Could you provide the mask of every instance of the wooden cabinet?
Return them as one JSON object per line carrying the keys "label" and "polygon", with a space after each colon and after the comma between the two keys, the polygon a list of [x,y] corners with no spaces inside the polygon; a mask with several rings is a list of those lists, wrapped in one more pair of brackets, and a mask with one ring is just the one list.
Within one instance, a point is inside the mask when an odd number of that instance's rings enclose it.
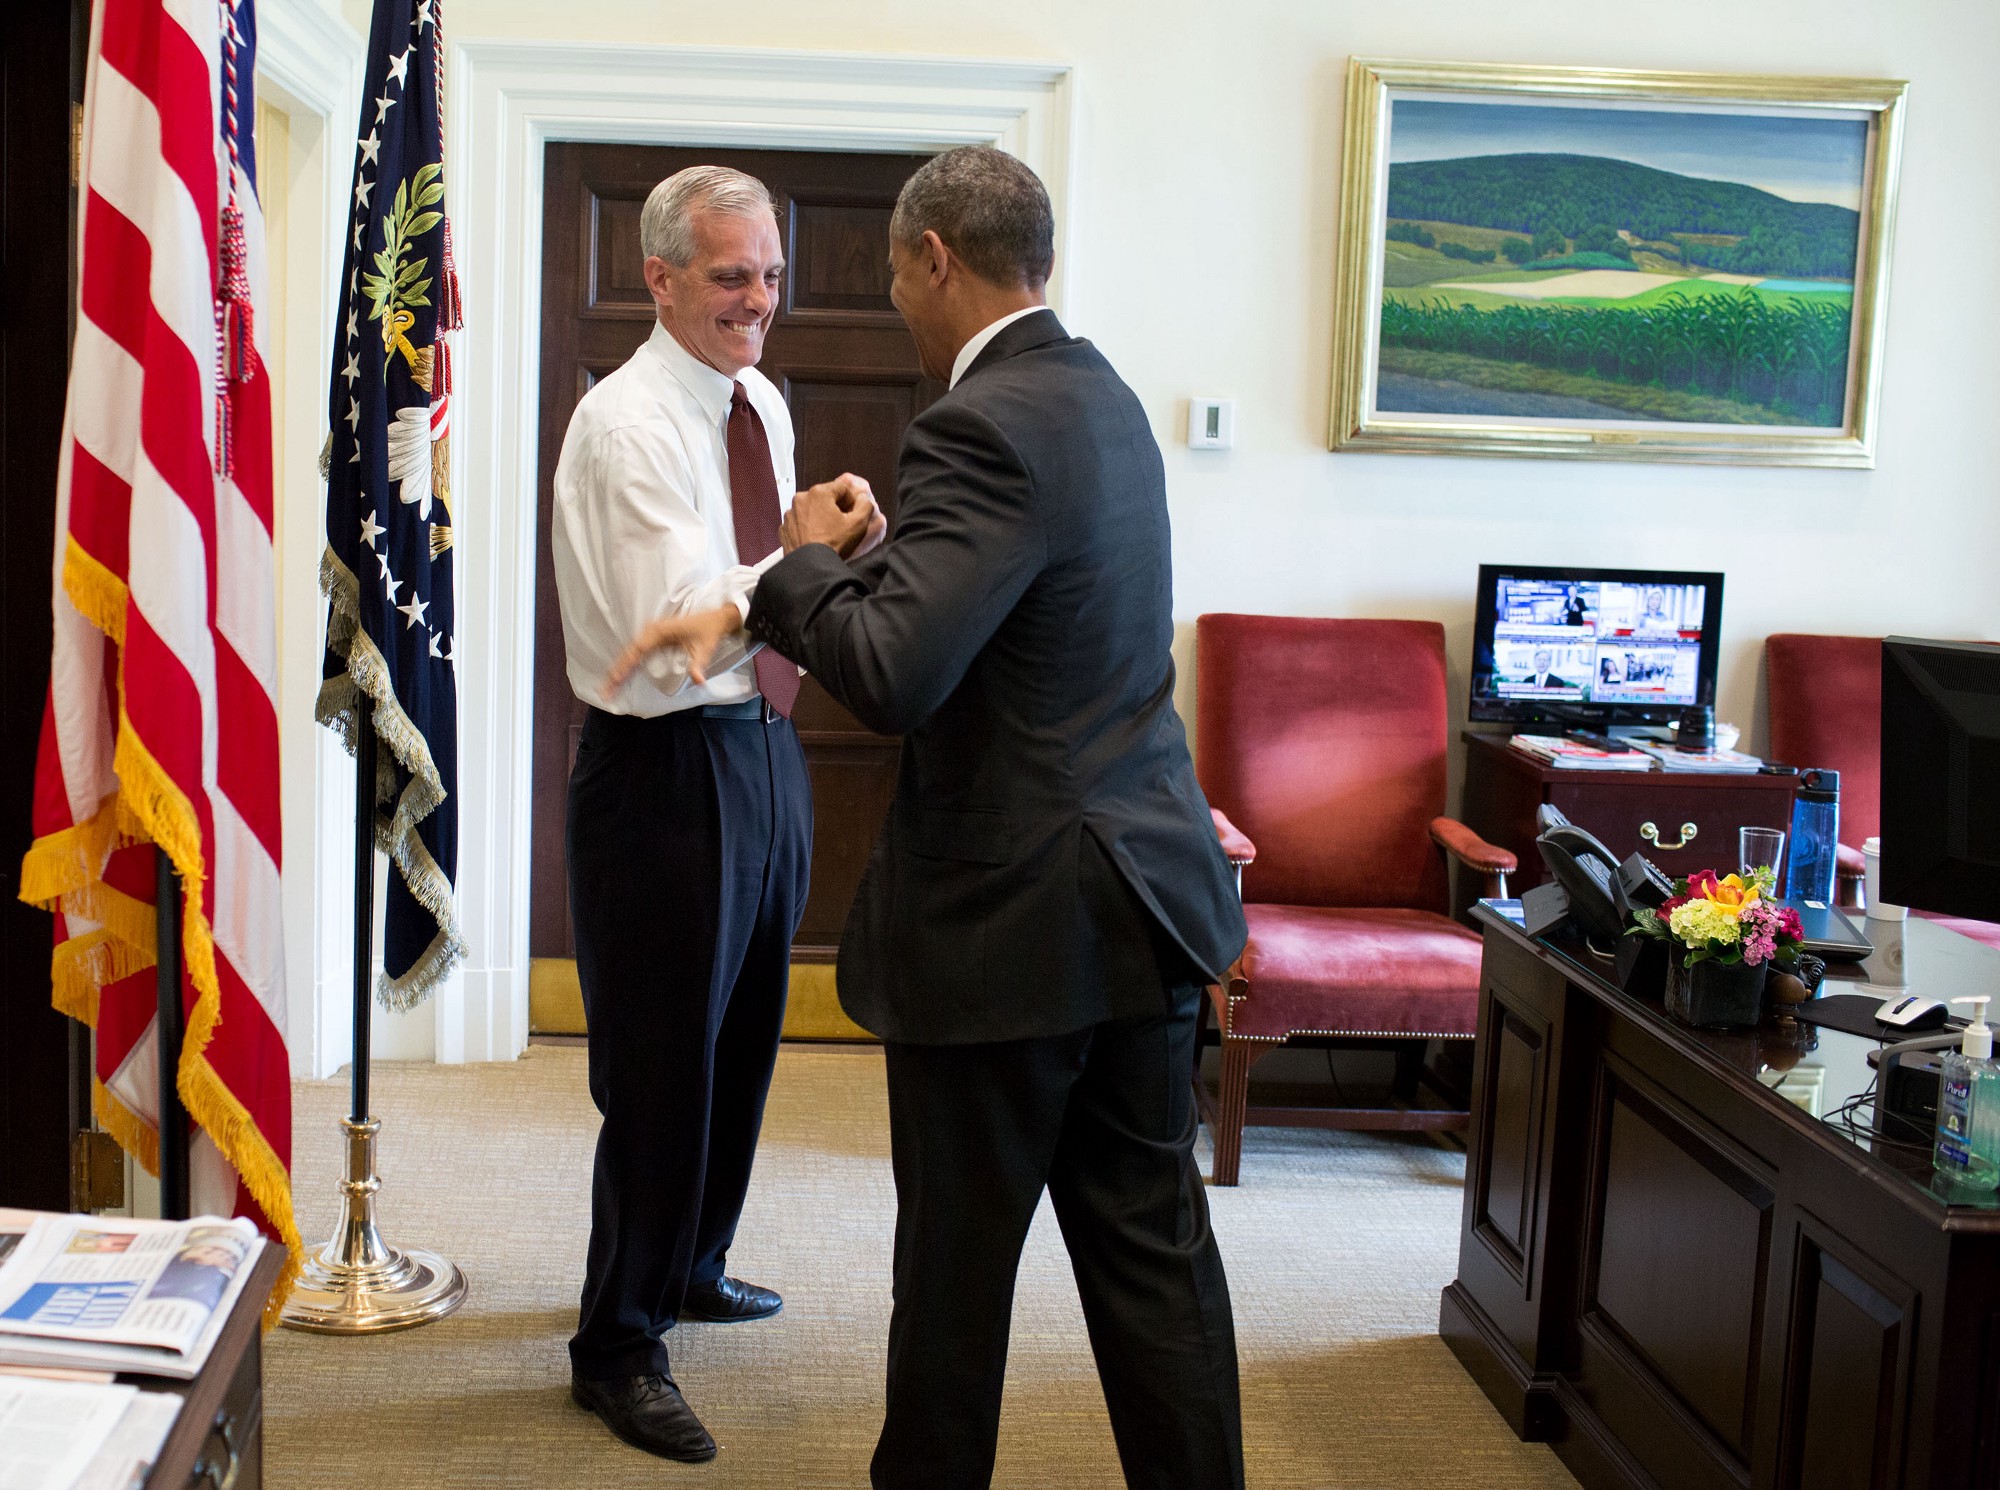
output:
{"label": "wooden cabinet", "polygon": [[[1607,982],[1587,952],[1536,941],[1484,910],[1485,952],[1458,1277],[1444,1294],[1439,1331],[1520,1437],[1549,1441],[1587,1490],[1991,1490],[2000,1471],[2000,1197],[1952,1195],[1932,1187],[1927,1152],[1872,1151],[1818,1117],[1867,1083],[1866,1041],[1802,1025],[1720,1033],[1689,1030]],[[1804,1105],[1773,1090],[1780,1077],[1818,1071]],[[2000,954],[1981,979],[2000,982]],[[1925,925],[1916,938],[1953,934]]]}
{"label": "wooden cabinet", "polygon": [[1675,877],[1703,867],[1728,872],[1737,868],[1738,830],[1746,825],[1789,830],[1796,777],[1785,776],[1560,770],[1540,764],[1508,746],[1505,736],[1467,730],[1462,736],[1468,747],[1462,820],[1485,839],[1514,852],[1520,859],[1520,874],[1509,882],[1516,894],[1547,879],[1536,845],[1535,809],[1547,802],[1599,837],[1619,856],[1642,851]]}

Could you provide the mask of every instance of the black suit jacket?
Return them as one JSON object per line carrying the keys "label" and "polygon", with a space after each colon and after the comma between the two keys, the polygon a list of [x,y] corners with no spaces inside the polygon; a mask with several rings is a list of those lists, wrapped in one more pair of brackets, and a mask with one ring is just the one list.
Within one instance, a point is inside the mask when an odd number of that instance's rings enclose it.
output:
{"label": "black suit jacket", "polygon": [[1245,945],[1242,911],[1172,704],[1170,545],[1162,462],[1141,405],[1101,354],[1043,310],[1004,327],[954,388],[910,423],[898,462],[898,523],[884,547],[850,567],[825,545],[802,546],[761,578],[748,619],[751,633],[802,664],[869,728],[904,735],[896,794],[845,927],[839,962],[839,995],[853,1019],[887,1040],[943,1044],[1031,1038],[1165,1007],[1161,980],[1127,976],[1138,966],[1177,978],[1217,979]]}

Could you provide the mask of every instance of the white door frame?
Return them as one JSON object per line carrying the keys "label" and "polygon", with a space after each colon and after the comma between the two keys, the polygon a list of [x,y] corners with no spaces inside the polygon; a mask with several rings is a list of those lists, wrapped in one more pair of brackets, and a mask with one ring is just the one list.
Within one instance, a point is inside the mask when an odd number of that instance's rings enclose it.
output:
{"label": "white door frame", "polygon": [[471,959],[435,997],[436,1060],[513,1059],[528,1035],[530,825],[544,145],[558,140],[795,149],[926,151],[968,144],[996,144],[1033,166],[1049,189],[1060,236],[1050,303],[1063,305],[1065,242],[1074,238],[1074,71],[1064,64],[745,49],[623,46],[476,40],[455,45],[450,64],[447,182],[467,324],[454,358],[454,435],[460,713],[459,912]]}
{"label": "white door frame", "polygon": [[361,108],[364,40],[317,0],[263,0],[258,9],[257,86],[259,99],[286,115],[290,139],[289,158],[258,162],[264,184],[283,174],[285,265],[272,276],[284,299],[266,307],[286,327],[280,379],[285,403],[272,411],[282,434],[283,467],[275,472],[280,656],[278,707],[283,845],[282,912],[285,953],[287,1045],[294,1076],[328,1076],[349,1058],[350,1031],[353,766],[333,735],[313,718],[323,650],[323,610],[316,577],[324,544],[323,496],[316,460],[323,436],[354,149],[350,132]]}

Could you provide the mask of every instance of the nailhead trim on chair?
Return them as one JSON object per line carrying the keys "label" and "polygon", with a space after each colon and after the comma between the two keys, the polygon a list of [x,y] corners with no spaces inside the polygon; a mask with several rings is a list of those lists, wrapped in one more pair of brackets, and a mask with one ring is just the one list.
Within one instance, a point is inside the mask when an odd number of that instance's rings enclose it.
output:
{"label": "nailhead trim on chair", "polygon": [[1313,1029],[1293,1030],[1282,1036],[1260,1036],[1235,1034],[1230,1029],[1237,1004],[1248,1000],[1249,994],[1228,999],[1229,1019],[1225,1020],[1222,1033],[1226,1038],[1239,1041],[1282,1044],[1294,1037],[1366,1037],[1400,1039],[1427,1039],[1470,1040],[1476,1037],[1471,1034],[1448,1034],[1413,1031],[1354,1030],[1317,1030]]}

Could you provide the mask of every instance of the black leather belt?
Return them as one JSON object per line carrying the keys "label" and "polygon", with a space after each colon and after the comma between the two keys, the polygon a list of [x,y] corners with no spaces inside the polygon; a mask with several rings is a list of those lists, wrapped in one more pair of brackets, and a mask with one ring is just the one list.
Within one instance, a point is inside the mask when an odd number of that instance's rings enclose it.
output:
{"label": "black leather belt", "polygon": [[732,719],[753,720],[769,723],[780,717],[763,696],[758,696],[735,703],[718,703],[699,706],[699,712],[703,717]]}

